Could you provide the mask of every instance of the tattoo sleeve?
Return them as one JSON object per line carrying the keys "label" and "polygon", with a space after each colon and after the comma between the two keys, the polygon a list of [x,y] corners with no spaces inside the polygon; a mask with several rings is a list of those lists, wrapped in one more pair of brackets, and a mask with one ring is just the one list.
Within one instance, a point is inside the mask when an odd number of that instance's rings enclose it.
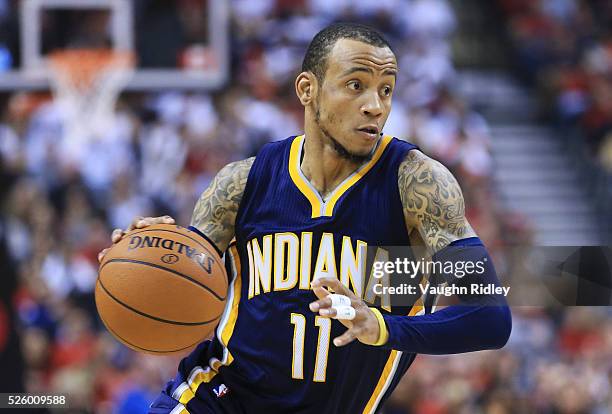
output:
{"label": "tattoo sleeve", "polygon": [[440,250],[455,240],[476,235],[465,217],[465,207],[462,193],[458,183],[448,169],[438,162],[428,157],[419,151],[414,150],[409,152],[399,169],[398,182],[401,197],[407,226],[417,230],[428,248],[433,253]]}
{"label": "tattoo sleeve", "polygon": [[225,251],[234,235],[235,221],[250,170],[255,158],[254,156],[248,159],[231,163],[222,168],[208,187],[202,194],[197,202],[192,215],[191,225],[197,228],[213,241],[221,251]]}

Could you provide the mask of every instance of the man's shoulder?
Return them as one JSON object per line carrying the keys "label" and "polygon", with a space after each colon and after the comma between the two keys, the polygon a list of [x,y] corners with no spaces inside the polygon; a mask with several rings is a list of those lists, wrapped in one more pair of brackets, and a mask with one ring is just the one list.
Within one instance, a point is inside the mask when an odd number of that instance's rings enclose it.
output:
{"label": "man's shoulder", "polygon": [[259,162],[263,161],[264,163],[268,162],[270,158],[274,158],[278,157],[282,158],[285,153],[289,151],[295,139],[302,135],[293,135],[286,138],[275,140],[268,141],[259,148],[256,156]]}
{"label": "man's shoulder", "polygon": [[413,219],[417,218],[435,221],[439,224],[450,219],[464,222],[464,200],[459,184],[448,168],[438,161],[419,151],[410,151],[401,164],[398,173],[398,185],[403,205],[407,218]]}
{"label": "man's shoulder", "polygon": [[226,175],[233,176],[237,174],[241,174],[245,173],[248,174],[256,158],[257,157],[253,156],[242,160],[231,162],[222,168],[219,173],[221,175]]}
{"label": "man's shoulder", "polygon": [[399,167],[399,178],[406,178],[410,176],[414,177],[417,172],[424,173],[435,174],[452,175],[448,169],[441,163],[433,158],[430,157],[419,150],[412,150],[407,152]]}
{"label": "man's shoulder", "polygon": [[230,186],[238,187],[242,192],[245,189],[248,177],[257,160],[257,166],[254,172],[260,174],[262,170],[270,169],[276,163],[281,162],[284,149],[291,144],[298,135],[294,135],[284,139],[269,142],[262,146],[255,156],[241,160],[232,162],[223,167],[217,176],[229,178],[224,182]]}

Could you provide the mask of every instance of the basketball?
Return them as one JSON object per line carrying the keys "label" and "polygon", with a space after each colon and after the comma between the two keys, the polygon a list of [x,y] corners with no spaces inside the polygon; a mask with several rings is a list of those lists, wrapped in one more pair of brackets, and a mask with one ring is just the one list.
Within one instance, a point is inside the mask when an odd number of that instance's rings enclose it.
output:
{"label": "basketball", "polygon": [[96,306],[101,319],[108,330],[121,342],[134,350],[158,355],[186,351],[211,335],[224,309],[228,284],[227,276],[221,259],[213,246],[200,235],[180,226],[164,224],[159,224],[128,232],[122,240],[111,248],[100,265],[95,291]]}

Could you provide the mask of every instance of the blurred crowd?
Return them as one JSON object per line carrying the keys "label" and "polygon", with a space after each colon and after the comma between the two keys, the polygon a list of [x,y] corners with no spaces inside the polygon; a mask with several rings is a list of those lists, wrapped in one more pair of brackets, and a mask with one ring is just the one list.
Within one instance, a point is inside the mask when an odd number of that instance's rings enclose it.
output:
{"label": "blurred crowd", "polygon": [[498,0],[507,17],[510,39],[516,48],[518,69],[525,78],[539,89],[548,115],[553,116],[562,127],[575,126],[581,131],[592,156],[608,171],[612,171],[612,2],[601,0]]}
{"label": "blurred crowd", "polygon": [[[302,132],[303,110],[293,92],[293,79],[299,71],[304,50],[314,34],[328,23],[341,20],[358,21],[378,27],[389,37],[397,55],[400,68],[392,112],[384,132],[413,142],[450,168],[462,184],[470,221],[496,259],[502,261],[506,245],[529,242],[530,232],[519,217],[499,205],[491,178],[492,164],[488,123],[453,91],[454,70],[449,40],[457,24],[452,7],[447,0],[232,0],[231,81],[220,90],[208,93],[165,92],[124,93],[119,100],[113,121],[104,132],[79,140],[65,138],[66,115],[45,93],[21,92],[0,96],[0,252],[5,250],[0,316],[0,348],[13,374],[1,384],[28,391],[62,392],[71,396],[71,405],[99,412],[141,413],[175,371],[180,357],[151,357],[128,351],[108,334],[97,319],[93,296],[97,272],[97,253],[108,244],[112,228],[125,228],[135,216],[170,214],[183,224],[189,223],[194,202],[218,170],[228,162],[251,156],[265,143]],[[612,354],[612,325],[608,314],[585,308],[569,311],[515,310],[515,327],[509,346],[500,352],[443,357],[419,357],[389,402],[388,413],[508,413],[515,412],[582,413],[607,413]],[[10,341],[2,341],[15,328],[20,335],[14,357],[7,358]],[[169,16],[149,16],[154,22]]]}

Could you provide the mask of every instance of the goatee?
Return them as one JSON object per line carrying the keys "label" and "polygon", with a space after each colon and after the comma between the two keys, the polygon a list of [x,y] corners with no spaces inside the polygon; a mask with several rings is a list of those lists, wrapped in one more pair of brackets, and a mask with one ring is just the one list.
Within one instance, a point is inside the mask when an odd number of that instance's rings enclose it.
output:
{"label": "goatee", "polygon": [[325,137],[330,141],[334,150],[338,155],[338,156],[351,162],[360,165],[372,159],[373,151],[367,154],[363,155],[350,152],[346,147],[345,147],[326,130],[326,128],[321,125],[320,120],[320,113],[317,108],[316,114],[315,121]]}

